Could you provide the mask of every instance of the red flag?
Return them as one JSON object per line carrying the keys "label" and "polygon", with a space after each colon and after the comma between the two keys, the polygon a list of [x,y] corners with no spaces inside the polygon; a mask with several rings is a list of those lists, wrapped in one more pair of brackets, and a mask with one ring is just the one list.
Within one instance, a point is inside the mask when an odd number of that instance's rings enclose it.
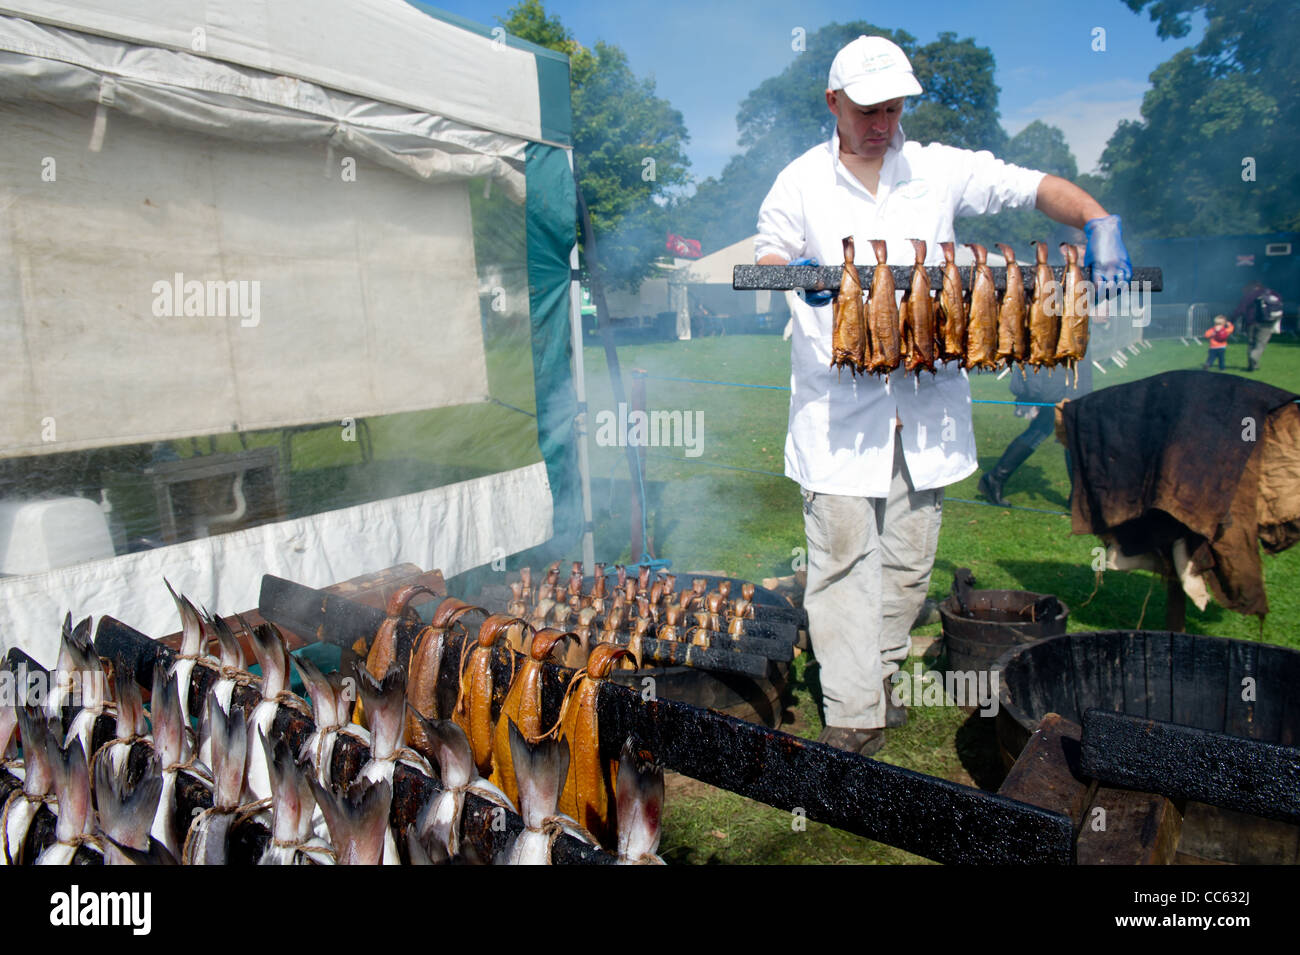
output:
{"label": "red flag", "polygon": [[669,232],[667,236],[666,247],[674,256],[684,258],[698,258],[703,255],[700,240],[688,239]]}

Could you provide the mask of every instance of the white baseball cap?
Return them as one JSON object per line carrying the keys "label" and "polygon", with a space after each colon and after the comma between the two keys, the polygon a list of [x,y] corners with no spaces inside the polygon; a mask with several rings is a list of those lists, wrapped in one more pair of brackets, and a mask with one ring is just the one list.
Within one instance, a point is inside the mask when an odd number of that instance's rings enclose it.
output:
{"label": "white baseball cap", "polygon": [[916,79],[909,59],[898,46],[884,37],[861,35],[838,52],[831,66],[828,81],[828,90],[843,90],[853,102],[865,106],[872,105],[905,96],[922,94],[924,90]]}

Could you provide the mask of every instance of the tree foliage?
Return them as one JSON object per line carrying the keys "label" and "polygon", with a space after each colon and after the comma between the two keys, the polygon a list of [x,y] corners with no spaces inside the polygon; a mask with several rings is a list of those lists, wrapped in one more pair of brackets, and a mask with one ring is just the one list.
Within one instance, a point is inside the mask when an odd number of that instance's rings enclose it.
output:
{"label": "tree foliage", "polygon": [[907,53],[925,93],[909,100],[902,124],[909,138],[924,142],[935,141],[966,148],[1000,150],[1007,138],[998,121],[998,90],[993,81],[993,54],[968,39],[958,41],[954,33],[941,33],[935,42],[923,45],[907,32],[888,30],[863,21],[827,25],[806,37],[806,49],[781,73],[764,81],[743,100],[736,118],[742,152],[731,158],[719,177],[704,180],[690,199],[680,203],[673,216],[674,231],[701,239],[709,252],[753,234],[760,204],[781,168],[811,147],[830,138],[836,121],[824,101],[828,73],[836,52],[859,35],[880,35],[892,40]]}
{"label": "tree foliage", "polygon": [[1101,167],[1106,177],[1105,202],[1125,215],[1126,225],[1136,235],[1182,235],[1257,232],[1300,228],[1300,165],[1288,139],[1300,121],[1300,48],[1289,25],[1294,4],[1282,0],[1124,0],[1137,13],[1146,8],[1162,39],[1188,35],[1193,14],[1204,15],[1207,27],[1198,46],[1182,50],[1151,73],[1151,88],[1143,99],[1141,121],[1121,123],[1102,154]]}
{"label": "tree foliage", "polygon": [[591,50],[579,44],[557,16],[547,14],[540,0],[521,0],[500,23],[512,35],[569,56],[573,122],[573,147],[579,183],[591,215],[603,272],[612,282],[634,288],[653,271],[655,259],[663,253],[667,224],[664,206],[670,188],[687,183],[689,161],[682,148],[689,139],[681,114],[657,94],[653,78],[636,78],[621,47],[598,41]]}

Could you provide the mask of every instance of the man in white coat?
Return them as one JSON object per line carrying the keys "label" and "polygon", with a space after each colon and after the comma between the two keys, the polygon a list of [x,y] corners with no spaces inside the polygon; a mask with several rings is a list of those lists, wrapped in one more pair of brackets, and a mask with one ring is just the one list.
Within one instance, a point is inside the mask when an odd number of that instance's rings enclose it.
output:
{"label": "man in white coat", "polygon": [[[910,626],[925,598],[938,540],[944,488],[977,469],[968,378],[956,362],[943,363],[936,374],[856,377],[830,369],[832,321],[829,293],[809,293],[793,312],[791,399],[784,473],[802,486],[808,554],[805,602],[823,693],[826,727],[819,741],[869,756],[884,744],[884,727],[903,724],[907,713],[889,700],[890,680],[908,656]],[[1085,230],[1095,282],[1127,282],[1132,272],[1120,233],[1120,222],[1083,190],[1061,178],[1003,163],[990,153],[906,141],[899,124],[905,97],[923,93],[904,52],[886,38],[861,36],[838,52],[830,71],[825,103],[837,119],[834,136],[793,161],[779,175],[759,210],[757,264],[842,263],[842,238],[853,235],[862,264],[872,264],[870,239],[886,240],[890,264],[909,265],[915,260],[911,237],[926,240],[929,265],[942,264],[939,242],[954,242],[953,217],[1034,205],[1052,219]]]}

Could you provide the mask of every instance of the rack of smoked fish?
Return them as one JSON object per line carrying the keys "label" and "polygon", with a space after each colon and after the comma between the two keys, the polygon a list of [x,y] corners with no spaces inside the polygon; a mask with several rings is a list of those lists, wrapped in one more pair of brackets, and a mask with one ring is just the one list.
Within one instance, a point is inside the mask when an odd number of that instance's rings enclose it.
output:
{"label": "rack of smoked fish", "polygon": [[[732,288],[834,290],[831,367],[848,369],[852,374],[875,374],[935,372],[939,362],[954,361],[968,369],[994,369],[1015,364],[1049,368],[1061,365],[1071,369],[1088,353],[1090,304],[1094,298],[1090,267],[1080,266],[1080,248],[1063,242],[1060,248],[1066,263],[1062,269],[1049,266],[1047,243],[1037,242],[1035,264],[1022,269],[1009,245],[996,245],[1007,265],[989,267],[986,247],[973,243],[974,266],[956,266],[954,243],[940,243],[946,261],[942,267],[926,267],[927,244],[912,238],[915,261],[912,267],[887,265],[888,247],[884,240],[870,241],[876,261],[874,268],[855,265],[855,239],[843,238],[844,266],[736,266]],[[1157,268],[1136,268],[1131,281],[1158,292],[1162,287],[1162,271]]]}
{"label": "rack of smoked fish", "polygon": [[520,569],[517,579],[508,582],[508,596],[500,590],[506,613],[529,622],[535,629],[549,627],[574,634],[565,651],[565,663],[579,667],[596,645],[610,643],[627,647],[630,655],[621,662],[620,669],[639,669],[650,665],[698,667],[764,677],[768,672],[768,661],[790,662],[798,637],[799,611],[762,603],[777,598],[749,582],[699,575],[690,577],[691,587],[678,589],[677,575],[665,572],[653,576],[649,565],[641,564],[634,576],[620,563],[607,575],[604,563],[596,563],[594,576],[584,577],[581,562],[574,562],[567,580],[561,580],[558,561],[537,581],[528,567]]}
{"label": "rack of smoked fish", "polygon": [[[477,769],[509,781],[513,773],[503,767],[502,723],[514,723],[529,737],[556,733],[570,744],[578,782],[574,816],[590,832],[607,839],[611,816],[620,834],[628,817],[623,800],[634,793],[614,771],[628,752],[651,753],[664,768],[805,817],[942,862],[1044,863],[1072,861],[1073,822],[1066,816],[795,737],[766,726],[657,695],[644,679],[627,687],[610,672],[627,648],[599,643],[583,669],[560,665],[562,639],[552,630],[531,630],[527,621],[473,607],[454,597],[421,606],[399,589],[384,610],[266,574],[257,605],[262,616],[300,637],[362,652],[372,674],[397,665],[408,672],[407,700],[418,713],[450,714],[465,725]],[[522,637],[527,653],[510,649],[513,635]],[[642,832],[641,813],[633,812],[633,834]],[[408,737],[417,751],[422,747],[415,732]],[[101,624],[102,651],[110,648]]]}
{"label": "rack of smoked fish", "polygon": [[[542,727],[539,670],[564,635],[552,630],[530,633],[507,686],[492,686],[484,664],[506,648],[496,640],[517,621],[489,615],[464,643],[459,674],[449,667],[437,692],[444,639],[474,609],[452,598],[439,605],[440,617],[410,642],[397,638],[422,587],[407,587],[395,593],[362,665],[326,675],[308,659],[291,655],[280,632],[272,624],[234,627],[173,592],[183,627],[179,653],[105,617],[92,644],[90,617],[74,627],[66,619],[57,665],[49,672],[15,649],[5,662],[14,687],[49,687],[48,691],[0,701],[0,861],[4,864],[424,864],[450,862],[550,863],[657,862],[663,772],[650,754],[634,747],[629,737],[616,763],[596,758],[593,692],[627,648],[598,648],[565,689],[562,719]],[[291,671],[297,669],[311,702],[290,692]],[[242,647],[251,643],[262,675],[249,674]],[[506,696],[495,723],[490,719],[494,691]]]}

